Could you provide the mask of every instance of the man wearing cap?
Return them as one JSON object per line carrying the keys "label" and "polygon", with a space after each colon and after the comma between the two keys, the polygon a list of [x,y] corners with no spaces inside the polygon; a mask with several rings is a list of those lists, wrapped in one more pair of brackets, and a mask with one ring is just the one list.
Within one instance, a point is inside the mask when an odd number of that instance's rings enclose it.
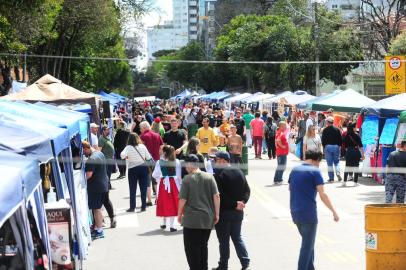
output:
{"label": "man wearing cap", "polygon": [[228,138],[227,145],[230,155],[230,162],[233,164],[237,164],[237,165],[242,163],[242,151],[243,141],[241,137],[237,132],[237,127],[233,124],[231,124],[230,127],[231,134]]}
{"label": "man wearing cap", "polygon": [[[109,182],[109,189],[112,189],[110,179],[111,181],[111,176],[116,166],[114,158],[114,148],[113,144],[110,139],[109,134],[110,136],[110,131],[109,126],[103,125],[102,130],[102,134],[98,141],[98,146],[100,150],[104,155],[106,160],[106,166],[107,174]],[[114,209],[111,201],[109,198],[109,192],[107,192],[103,204],[109,216],[111,223],[110,223],[112,228],[116,228],[116,222],[114,213]]]}
{"label": "man wearing cap", "polygon": [[329,177],[328,182],[334,182],[334,170],[333,165],[335,166],[336,174],[339,182],[342,180],[340,173],[339,161],[340,153],[340,147],[342,144],[342,136],[341,132],[338,128],[333,125],[335,119],[331,116],[327,118],[326,124],[326,128],[322,131],[322,144],[324,148],[324,152],[328,167],[328,175]]}
{"label": "man wearing cap", "polygon": [[220,198],[221,202],[220,207],[220,218],[215,227],[217,236],[219,241],[220,255],[220,259],[217,268],[213,268],[213,270],[224,270],[228,269],[228,262],[230,255],[230,248],[229,244],[230,236],[243,269],[244,270],[249,269],[250,259],[241,235],[242,222],[244,217],[244,208],[250,197],[250,189],[247,181],[242,171],[235,167],[230,165],[230,155],[226,152],[221,151],[216,153],[216,163],[215,178],[220,194]]}
{"label": "man wearing cap", "polygon": [[98,150],[98,139],[99,125],[95,124],[97,123],[92,123],[90,124],[91,140],[91,146],[96,150]]}
{"label": "man wearing cap", "polygon": [[219,221],[220,201],[219,193],[216,182],[213,175],[203,172],[199,168],[199,159],[196,155],[192,154],[185,158],[188,175],[183,179],[179,195],[178,222],[182,224],[184,228],[183,230],[184,246],[185,251],[190,270],[197,270],[208,269],[208,242],[212,228]]}

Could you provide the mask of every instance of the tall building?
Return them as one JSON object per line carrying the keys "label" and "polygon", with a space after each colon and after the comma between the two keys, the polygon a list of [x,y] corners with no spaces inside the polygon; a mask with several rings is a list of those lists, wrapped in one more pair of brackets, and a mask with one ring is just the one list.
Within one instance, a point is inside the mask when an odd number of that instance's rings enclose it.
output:
{"label": "tall building", "polygon": [[327,0],[325,4],[328,10],[335,11],[339,13],[345,21],[349,21],[358,19],[359,18],[360,10],[360,0]]}
{"label": "tall building", "polygon": [[147,29],[147,41],[148,59],[154,59],[153,55],[156,51],[163,50],[177,50],[187,45],[189,41],[197,40],[199,36],[199,0],[172,0],[173,20],[165,22],[163,25],[157,25]]}

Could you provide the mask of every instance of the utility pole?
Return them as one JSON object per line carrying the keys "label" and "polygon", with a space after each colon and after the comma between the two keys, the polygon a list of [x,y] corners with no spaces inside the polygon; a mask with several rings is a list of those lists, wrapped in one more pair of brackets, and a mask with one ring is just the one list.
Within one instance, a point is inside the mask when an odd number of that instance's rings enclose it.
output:
{"label": "utility pole", "polygon": [[316,75],[315,79],[316,87],[316,96],[320,96],[320,64],[318,63],[319,61],[319,33],[318,14],[318,3],[316,0],[314,3],[314,36],[316,45],[315,47],[315,51],[316,71]]}

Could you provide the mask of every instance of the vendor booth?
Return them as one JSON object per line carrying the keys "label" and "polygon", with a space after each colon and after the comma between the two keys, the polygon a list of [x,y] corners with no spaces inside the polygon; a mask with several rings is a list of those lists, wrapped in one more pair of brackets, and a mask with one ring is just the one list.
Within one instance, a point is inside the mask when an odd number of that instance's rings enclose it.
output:
{"label": "vendor booth", "polygon": [[[87,201],[86,182],[84,174],[84,167],[80,163],[74,164],[80,168],[74,169],[72,149],[75,149],[75,157],[80,158],[81,148],[80,121],[85,121],[87,115],[75,112],[63,110],[48,104],[40,104],[36,105],[20,102],[8,102],[2,101],[0,107],[0,112],[3,116],[3,121],[0,129],[3,130],[7,127],[10,131],[22,136],[27,133],[29,137],[32,133],[39,133],[43,136],[51,140],[51,155],[44,158],[38,154],[34,156],[45,164],[45,172],[48,168],[48,178],[51,179],[56,190],[57,199],[63,199],[69,202],[71,208],[73,219],[74,232],[72,244],[72,257],[75,257],[79,263],[86,257],[87,247],[90,241],[89,218],[89,212],[87,206]],[[14,140],[6,140],[5,136],[0,141],[2,145],[5,145],[5,149],[15,149],[14,152],[20,153],[21,143],[12,144]],[[44,183],[45,192],[49,191],[50,183],[45,181]],[[90,125],[87,121],[86,126]],[[29,119],[30,123],[25,119]]]}
{"label": "vendor booth", "polygon": [[3,269],[51,269],[49,262],[50,254],[49,236],[47,228],[47,220],[45,214],[42,192],[40,172],[37,160],[30,159],[20,155],[0,150],[0,170],[2,173],[2,181],[0,181],[0,237],[1,241],[0,250],[0,264]]}
{"label": "vendor booth", "polygon": [[371,137],[373,136],[377,139],[374,141],[370,141],[372,153],[371,156],[371,167],[373,172],[372,177],[379,183],[383,183],[385,178],[384,168],[386,167],[387,158],[391,152],[395,150],[396,132],[397,128],[399,134],[399,129],[402,125],[399,117],[402,111],[406,110],[406,94],[400,94],[386,98],[363,108],[362,111],[365,116],[366,120],[373,118],[377,127],[374,131],[374,133],[369,135],[370,131],[363,127],[362,130],[362,138],[366,136]]}
{"label": "vendor booth", "polygon": [[247,93],[241,93],[243,94],[238,94],[234,96],[226,98],[224,101],[224,104],[226,108],[230,109],[234,106],[239,106],[241,100],[246,98],[252,95],[253,94]]}
{"label": "vendor booth", "polygon": [[285,91],[281,93],[277,93],[274,97],[271,97],[263,101],[263,109],[269,111],[267,112],[279,111],[277,112],[281,115],[283,115],[284,111],[284,104],[280,101],[282,101],[282,98],[284,98],[288,96],[293,95],[293,93],[289,91]]}
{"label": "vendor booth", "polygon": [[360,113],[362,108],[371,104],[375,103],[375,101],[351,89],[346,90],[333,95],[331,95],[321,100],[313,101],[311,109],[317,111],[326,111],[331,108],[338,112],[356,113]]}
{"label": "vendor booth", "polygon": [[255,111],[258,110],[262,110],[263,108],[264,101],[269,99],[275,96],[274,94],[265,93],[265,94],[252,97],[253,98],[247,97],[249,98],[245,99],[245,103],[247,104],[247,107]]}

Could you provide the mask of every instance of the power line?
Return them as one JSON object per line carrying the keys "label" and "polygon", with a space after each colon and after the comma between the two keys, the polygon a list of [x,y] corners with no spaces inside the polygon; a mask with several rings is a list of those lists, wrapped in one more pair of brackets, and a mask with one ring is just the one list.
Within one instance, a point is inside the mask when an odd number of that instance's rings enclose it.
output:
{"label": "power line", "polygon": [[[383,59],[373,60],[360,60],[328,61],[239,61],[207,60],[173,60],[153,59],[148,60],[152,62],[163,63],[174,63],[207,64],[250,64],[259,65],[294,64],[366,64],[381,63],[390,62]],[[134,61],[136,58],[127,58],[105,57],[98,57],[76,56],[65,56],[49,55],[27,54],[4,53],[0,53],[0,56],[16,57],[39,58],[61,59],[84,60],[112,61]],[[406,60],[398,60],[401,62],[406,62]]]}

